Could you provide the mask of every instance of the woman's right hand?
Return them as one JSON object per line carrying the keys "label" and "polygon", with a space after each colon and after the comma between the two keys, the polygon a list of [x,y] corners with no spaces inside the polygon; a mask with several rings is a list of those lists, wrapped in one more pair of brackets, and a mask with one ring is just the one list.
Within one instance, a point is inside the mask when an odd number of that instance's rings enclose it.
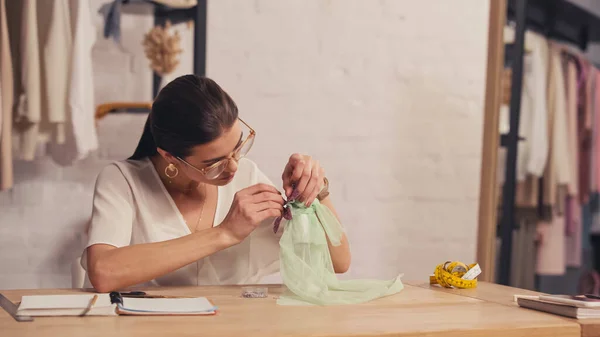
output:
{"label": "woman's right hand", "polygon": [[267,184],[257,184],[239,191],[235,194],[233,202],[227,215],[220,225],[235,242],[238,243],[245,239],[252,231],[256,229],[261,222],[269,218],[275,218],[282,215],[283,207],[285,202],[282,195],[278,192],[276,188]]}

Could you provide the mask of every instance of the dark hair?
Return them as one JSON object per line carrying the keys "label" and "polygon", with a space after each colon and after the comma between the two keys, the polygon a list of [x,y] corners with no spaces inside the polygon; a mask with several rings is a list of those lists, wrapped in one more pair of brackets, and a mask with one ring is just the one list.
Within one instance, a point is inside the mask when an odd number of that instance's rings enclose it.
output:
{"label": "dark hair", "polygon": [[233,125],[238,116],[238,110],[236,105],[229,95],[215,82],[208,78],[195,75],[184,75],[167,84],[159,93],[152,105],[152,109],[148,116],[143,132],[135,152],[129,159],[138,160],[155,155],[158,147],[176,156],[185,157],[189,155],[192,147],[211,142],[220,136],[222,132]]}

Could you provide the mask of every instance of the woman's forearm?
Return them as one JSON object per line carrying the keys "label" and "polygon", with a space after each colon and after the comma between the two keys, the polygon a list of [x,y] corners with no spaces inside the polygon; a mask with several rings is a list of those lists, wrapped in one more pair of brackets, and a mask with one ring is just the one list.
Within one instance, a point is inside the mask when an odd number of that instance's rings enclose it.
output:
{"label": "woman's forearm", "polygon": [[95,245],[88,248],[88,271],[91,283],[98,292],[109,292],[149,281],[178,269],[237,243],[221,228],[215,227],[179,238],[161,242],[134,245],[118,248],[107,245]]}
{"label": "woman's forearm", "polygon": [[[345,273],[349,269],[351,261],[351,255],[349,245],[349,243],[345,234],[343,234],[340,245],[335,246],[330,242],[329,238],[327,238],[329,250],[331,257],[333,266],[336,273]],[[329,208],[339,221],[339,217],[329,197],[324,198],[320,203]]]}

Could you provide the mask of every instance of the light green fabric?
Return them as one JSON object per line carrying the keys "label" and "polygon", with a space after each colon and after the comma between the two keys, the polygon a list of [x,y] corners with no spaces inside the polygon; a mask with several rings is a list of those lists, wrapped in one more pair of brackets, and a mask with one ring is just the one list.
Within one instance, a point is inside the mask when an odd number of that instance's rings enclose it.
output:
{"label": "light green fabric", "polygon": [[352,304],[366,302],[381,297],[397,293],[403,289],[403,284],[400,279],[401,275],[391,280],[338,280],[334,271],[327,243],[327,236],[333,246],[340,246],[343,229],[334,214],[325,206],[316,201],[308,208],[298,202],[290,203],[288,207],[292,207],[292,219],[282,221],[284,231],[280,240],[280,254],[281,274],[283,282],[287,289],[276,302],[281,305],[319,305]]}

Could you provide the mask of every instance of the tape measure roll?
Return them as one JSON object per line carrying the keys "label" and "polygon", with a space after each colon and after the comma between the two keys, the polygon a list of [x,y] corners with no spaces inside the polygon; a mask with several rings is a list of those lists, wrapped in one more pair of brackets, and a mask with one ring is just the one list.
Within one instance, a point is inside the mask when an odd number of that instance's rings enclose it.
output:
{"label": "tape measure roll", "polygon": [[458,261],[447,261],[447,262],[440,264],[435,268],[434,273],[430,278],[430,285],[437,284],[446,288],[450,288],[469,289],[477,287],[477,277],[482,271],[477,263],[467,265]]}

